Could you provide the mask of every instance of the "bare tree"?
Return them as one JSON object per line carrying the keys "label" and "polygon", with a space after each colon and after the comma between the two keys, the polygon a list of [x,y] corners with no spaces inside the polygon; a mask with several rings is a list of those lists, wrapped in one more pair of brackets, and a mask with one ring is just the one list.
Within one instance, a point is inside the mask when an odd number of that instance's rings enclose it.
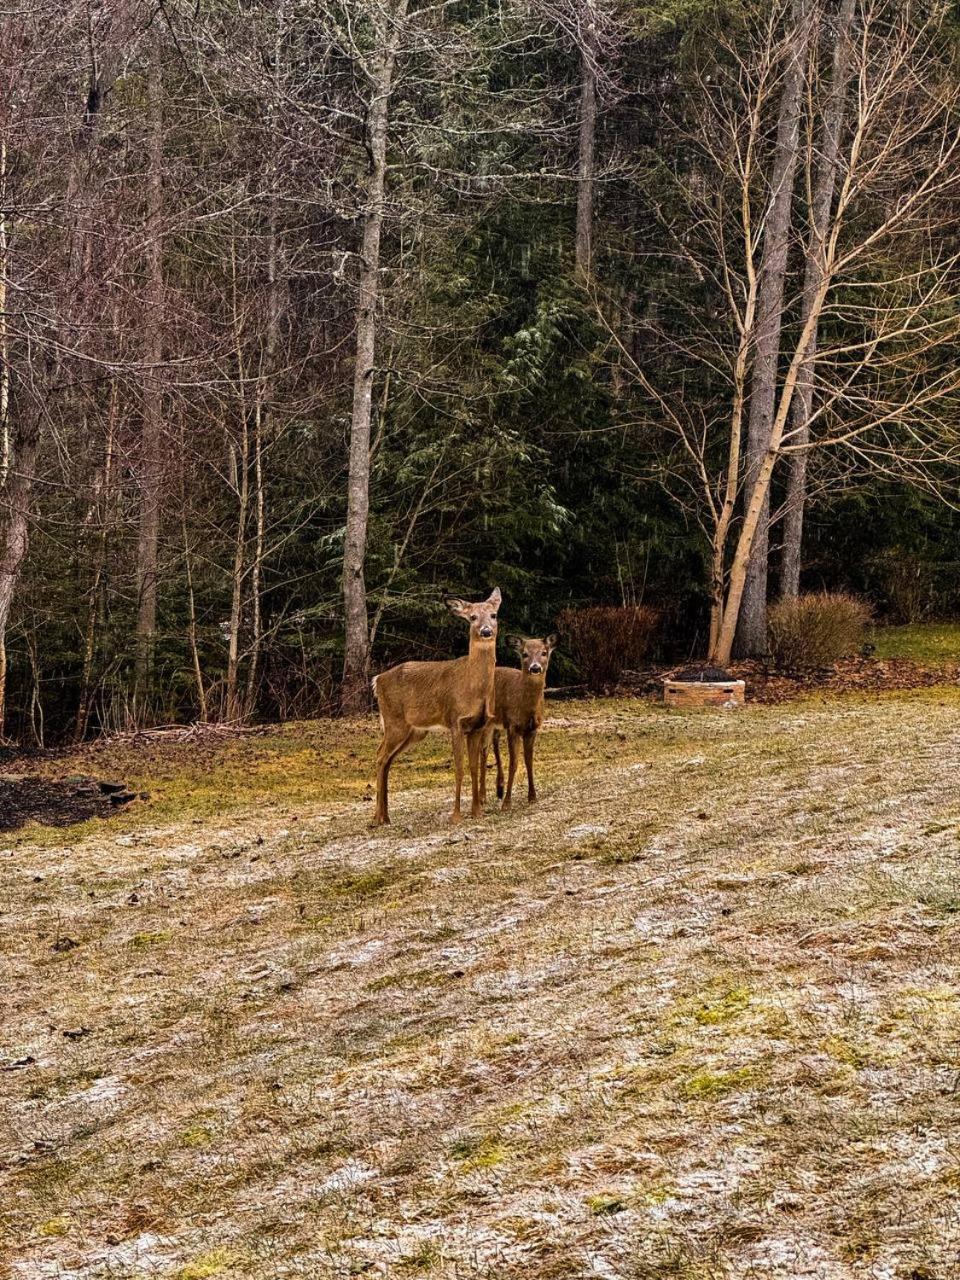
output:
{"label": "bare tree", "polygon": [[[815,304],[819,287],[824,248],[837,181],[839,150],[850,74],[855,0],[840,0],[838,13],[825,15],[821,27],[825,40],[833,42],[832,72],[824,97],[819,148],[808,147],[808,180],[812,185],[800,320],[805,325]],[[788,459],[780,575],[780,595],[787,599],[796,598],[799,592],[803,522],[806,503],[809,425],[813,407],[814,377],[819,324],[814,324],[799,373],[791,413],[793,442],[796,447]]]}
{"label": "bare tree", "polygon": [[146,76],[147,117],[148,121],[146,186],[144,221],[144,258],[145,280],[143,326],[143,377],[141,433],[138,483],[140,497],[139,530],[136,574],[137,598],[135,692],[141,699],[148,694],[156,643],[163,416],[162,372],[164,283],[163,274],[163,117],[159,42],[153,41]]}
{"label": "bare tree", "polygon": [[377,330],[377,309],[380,292],[380,257],[387,170],[387,152],[390,105],[397,51],[408,0],[394,0],[393,6],[373,10],[374,50],[367,69],[369,88],[365,144],[369,159],[362,223],[352,410],[350,432],[347,508],[343,565],[345,641],[342,699],[343,711],[356,712],[369,704],[370,645],[366,587],[364,577],[369,509],[370,461],[370,437]]}
{"label": "bare tree", "polygon": [[[938,490],[952,474],[959,455],[951,424],[938,409],[960,384],[950,353],[960,333],[957,258],[939,248],[960,183],[960,92],[940,43],[945,15],[910,5],[890,7],[869,4],[859,11],[859,37],[851,55],[855,91],[838,158],[839,187],[819,244],[817,282],[784,344],[767,444],[755,473],[745,480],[740,444],[746,393],[759,324],[756,207],[771,208],[771,190],[762,165],[765,123],[776,102],[780,51],[776,16],[728,45],[728,72],[702,80],[703,112],[695,122],[703,163],[696,182],[684,182],[691,227],[682,258],[717,301],[718,312],[706,315],[675,298],[676,329],[648,326],[660,354],[648,373],[620,344],[630,370],[678,443],[664,476],[702,520],[712,546],[711,660],[730,661],[754,543],[766,515],[775,468],[782,458],[816,448],[842,453],[849,467],[895,475]],[[790,419],[793,401],[816,329],[832,338],[819,346],[815,372],[818,406],[805,420],[811,435],[804,439]],[[719,388],[715,398],[685,400],[674,390],[686,369]]]}
{"label": "bare tree", "polygon": [[[792,239],[794,183],[799,154],[798,140],[802,98],[811,28],[811,0],[794,0],[783,37],[782,80],[776,138],[769,164],[771,172],[769,200],[762,219],[762,253],[756,299],[756,328],[753,337],[752,365],[745,465],[746,488],[754,486],[770,441],[774,416],[788,255]],[[767,651],[766,624],[769,528],[769,493],[761,508],[738,619],[737,646],[741,654],[751,656]]]}
{"label": "bare tree", "polygon": [[597,53],[597,20],[592,0],[586,0],[586,11],[581,53],[580,123],[575,253],[577,269],[584,275],[589,275],[592,266],[595,164],[597,117],[597,80],[595,64]]}

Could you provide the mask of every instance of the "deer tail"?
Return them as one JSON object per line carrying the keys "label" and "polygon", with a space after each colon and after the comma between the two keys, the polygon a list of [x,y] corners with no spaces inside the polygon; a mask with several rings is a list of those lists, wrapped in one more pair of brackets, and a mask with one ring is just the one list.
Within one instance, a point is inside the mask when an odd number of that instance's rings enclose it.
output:
{"label": "deer tail", "polygon": [[382,711],[379,711],[379,697],[377,687],[379,675],[375,675],[371,681],[371,687],[374,697],[378,704],[379,718],[381,731],[384,731],[384,723]]}

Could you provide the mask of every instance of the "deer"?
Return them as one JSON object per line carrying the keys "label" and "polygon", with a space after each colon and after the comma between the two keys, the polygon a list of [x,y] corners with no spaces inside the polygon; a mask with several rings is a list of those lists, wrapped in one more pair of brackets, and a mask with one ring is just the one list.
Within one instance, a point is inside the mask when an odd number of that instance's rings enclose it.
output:
{"label": "deer", "polygon": [[388,824],[388,781],[391,765],[404,749],[422,740],[430,729],[447,729],[451,734],[455,775],[455,797],[451,823],[460,823],[464,747],[467,751],[472,783],[472,818],[480,817],[483,811],[480,796],[480,757],[482,733],[493,718],[495,705],[494,675],[496,662],[497,616],[502,597],[499,588],[495,588],[487,600],[474,604],[455,597],[445,601],[449,610],[469,623],[469,647],[467,656],[447,661],[413,661],[400,664],[377,675],[371,683],[379,710],[383,735],[377,755],[377,790],[374,826]]}
{"label": "deer", "polygon": [[[481,803],[485,802],[487,754],[491,739],[497,767],[497,794],[504,812],[511,808],[513,783],[518,763],[518,744],[522,740],[528,787],[528,804],[536,803],[537,797],[533,771],[533,756],[536,737],[544,718],[545,709],[544,694],[545,680],[550,658],[559,640],[555,633],[543,639],[511,636],[506,641],[521,657],[521,670],[497,666],[495,673],[495,711],[493,720],[483,732],[481,751]],[[501,730],[506,730],[509,760],[506,790],[499,742]]]}

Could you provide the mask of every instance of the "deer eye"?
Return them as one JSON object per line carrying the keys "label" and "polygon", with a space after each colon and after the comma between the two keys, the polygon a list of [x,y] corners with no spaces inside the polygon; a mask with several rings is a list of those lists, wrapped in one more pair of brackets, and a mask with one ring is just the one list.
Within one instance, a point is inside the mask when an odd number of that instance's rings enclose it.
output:
{"label": "deer eye", "polygon": [[478,619],[478,615],[474,614],[475,615],[471,615],[471,621],[477,621]]}

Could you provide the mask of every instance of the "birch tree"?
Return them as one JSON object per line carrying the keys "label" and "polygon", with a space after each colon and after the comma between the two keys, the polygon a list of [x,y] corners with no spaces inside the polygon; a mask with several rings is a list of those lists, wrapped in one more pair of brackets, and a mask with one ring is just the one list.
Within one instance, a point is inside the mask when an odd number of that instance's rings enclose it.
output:
{"label": "birch tree", "polygon": [[[950,483],[958,454],[950,420],[938,411],[959,387],[952,351],[960,332],[956,256],[941,249],[943,230],[960,181],[960,95],[949,64],[943,10],[865,4],[857,9],[858,38],[851,54],[851,111],[839,148],[837,194],[817,246],[817,282],[783,343],[767,445],[756,469],[746,476],[740,441],[759,329],[758,210],[771,208],[771,183],[765,180],[763,140],[768,119],[783,106],[777,88],[782,57],[777,14],[730,41],[727,68],[700,81],[705,111],[697,119],[695,137],[703,142],[697,183],[683,185],[691,229],[683,259],[712,300],[709,308],[684,306],[682,325],[649,327],[660,357],[650,372],[624,351],[636,381],[676,442],[674,490],[702,522],[711,546],[712,594],[709,657],[722,665],[731,659],[753,548],[767,511],[775,469],[783,458],[817,449],[839,452],[855,470],[896,475],[934,489]],[[792,421],[790,412],[815,331],[831,333],[830,344],[821,342],[814,368],[817,404],[806,420],[808,439]],[[717,389],[715,398],[677,398],[673,389],[687,377]]]}
{"label": "birch tree", "polygon": [[[821,41],[832,46],[831,70],[827,84],[821,87],[814,67],[811,71],[815,102],[822,98],[822,113],[810,121],[811,139],[807,149],[807,185],[811,190],[800,316],[800,325],[806,325],[817,299],[826,238],[838,175],[838,160],[851,69],[855,0],[841,0],[836,14],[827,11],[820,22]],[[787,461],[780,575],[780,596],[786,599],[796,598],[799,592],[803,523],[807,494],[807,471],[819,322],[811,330],[790,411],[794,449]]]}
{"label": "birch tree", "polygon": [[[767,162],[770,167],[770,196],[757,229],[762,245],[756,300],[756,324],[751,355],[752,363],[744,479],[748,490],[755,485],[770,442],[774,416],[788,259],[793,233],[794,184],[799,154],[798,137],[811,27],[811,0],[794,0],[782,38],[780,96],[775,143]],[[770,501],[768,492],[760,508],[737,625],[737,645],[741,654],[750,656],[765,653]]]}

